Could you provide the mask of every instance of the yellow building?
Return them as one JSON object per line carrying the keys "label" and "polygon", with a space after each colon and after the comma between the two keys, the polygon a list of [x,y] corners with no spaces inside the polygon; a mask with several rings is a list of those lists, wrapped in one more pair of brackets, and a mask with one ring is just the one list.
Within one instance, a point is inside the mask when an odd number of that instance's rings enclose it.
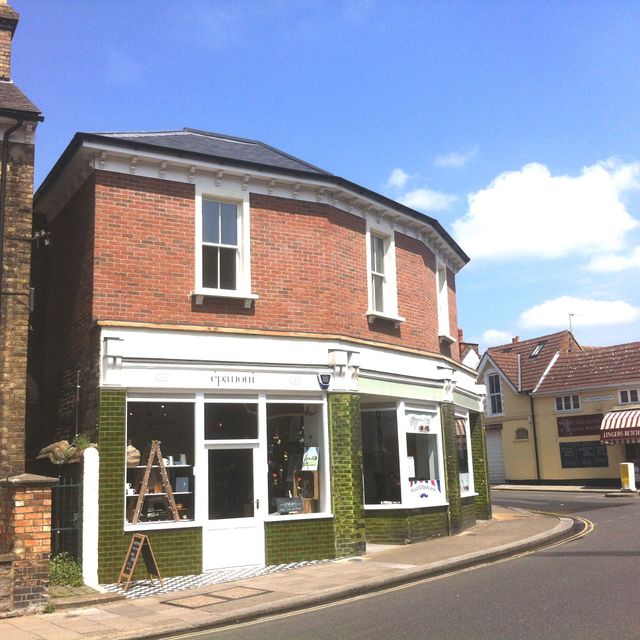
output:
{"label": "yellow building", "polygon": [[486,422],[490,477],[492,482],[521,482],[619,484],[621,462],[638,462],[640,458],[640,342],[597,348],[582,348],[570,332],[564,331],[523,341],[513,338],[512,343],[487,349],[478,367],[479,381],[486,383]]}

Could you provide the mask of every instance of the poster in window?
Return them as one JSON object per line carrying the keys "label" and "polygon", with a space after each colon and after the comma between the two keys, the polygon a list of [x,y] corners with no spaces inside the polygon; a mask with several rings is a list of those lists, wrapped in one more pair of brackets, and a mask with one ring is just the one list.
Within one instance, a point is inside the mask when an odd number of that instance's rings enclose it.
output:
{"label": "poster in window", "polygon": [[420,503],[428,503],[440,498],[440,484],[438,480],[431,479],[429,480],[417,480],[409,482],[411,499],[415,502]]}
{"label": "poster in window", "polygon": [[415,462],[415,458],[412,456],[408,456],[407,459],[408,478],[415,478],[416,473]]}
{"label": "poster in window", "polygon": [[306,471],[317,471],[319,463],[319,447],[306,447],[304,451],[301,470]]}

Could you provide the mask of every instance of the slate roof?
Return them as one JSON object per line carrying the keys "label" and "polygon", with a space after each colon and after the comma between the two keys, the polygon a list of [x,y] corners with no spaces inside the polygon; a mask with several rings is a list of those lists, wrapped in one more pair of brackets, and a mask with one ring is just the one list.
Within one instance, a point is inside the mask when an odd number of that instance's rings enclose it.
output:
{"label": "slate roof", "polygon": [[561,354],[556,362],[537,391],[543,393],[609,385],[636,382],[640,382],[640,341],[626,344],[595,348],[584,351]]}
{"label": "slate roof", "polygon": [[157,147],[164,150],[183,151],[189,153],[206,155],[211,158],[232,160],[270,167],[314,173],[324,175],[332,174],[259,141],[234,137],[192,129],[186,128],[182,130],[158,132],[101,133],[93,134],[116,140],[125,141],[129,144],[136,143]]}
{"label": "slate roof", "polygon": [[0,81],[0,112],[5,111],[22,115],[25,119],[34,120],[43,120],[41,110],[28,99],[24,94],[13,82],[7,81]]}
{"label": "slate roof", "polygon": [[[521,383],[521,391],[530,391],[535,388],[556,353],[582,349],[569,330],[552,334],[489,348],[486,352],[508,379],[514,388],[518,389],[519,378],[518,367],[518,355],[520,355]],[[537,354],[533,355],[538,345],[542,345]]]}
{"label": "slate roof", "polygon": [[181,158],[196,159],[234,167],[242,167],[280,173],[314,180],[351,191],[428,224],[437,232],[464,264],[469,262],[469,258],[438,220],[394,200],[281,151],[262,142],[194,129],[186,128],[181,130],[156,132],[114,132],[94,133],[78,132],[39,187],[34,197],[35,204],[42,200],[55,183],[58,177],[78,150],[85,144],[108,144],[132,151],[142,150],[152,153],[164,152]]}

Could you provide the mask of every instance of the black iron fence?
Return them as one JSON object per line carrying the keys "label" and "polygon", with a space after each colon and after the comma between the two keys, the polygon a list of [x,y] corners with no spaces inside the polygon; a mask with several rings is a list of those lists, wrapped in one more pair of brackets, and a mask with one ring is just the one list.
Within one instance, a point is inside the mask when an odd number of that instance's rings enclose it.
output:
{"label": "black iron fence", "polygon": [[52,495],[52,512],[51,553],[52,557],[60,552],[67,552],[79,561],[82,561],[82,507],[81,464],[64,465],[65,469],[60,474],[58,484],[53,486]]}

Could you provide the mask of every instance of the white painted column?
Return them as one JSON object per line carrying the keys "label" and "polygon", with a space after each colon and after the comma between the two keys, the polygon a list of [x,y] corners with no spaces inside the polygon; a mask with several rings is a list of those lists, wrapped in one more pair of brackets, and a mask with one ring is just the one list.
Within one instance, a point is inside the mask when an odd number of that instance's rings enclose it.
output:
{"label": "white painted column", "polygon": [[86,448],[83,454],[83,467],[82,500],[83,507],[82,522],[82,566],[84,583],[93,588],[98,588],[98,541],[99,519],[98,495],[99,481],[99,453],[95,447]]}

